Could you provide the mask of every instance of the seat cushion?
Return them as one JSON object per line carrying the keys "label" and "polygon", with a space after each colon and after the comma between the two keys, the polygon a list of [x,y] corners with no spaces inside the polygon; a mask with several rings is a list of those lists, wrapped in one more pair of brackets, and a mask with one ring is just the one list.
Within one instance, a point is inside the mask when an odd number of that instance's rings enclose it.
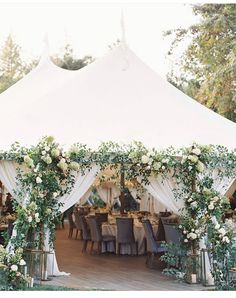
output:
{"label": "seat cushion", "polygon": [[111,241],[115,241],[116,239],[116,237],[111,235],[102,235],[102,241],[106,242]]}

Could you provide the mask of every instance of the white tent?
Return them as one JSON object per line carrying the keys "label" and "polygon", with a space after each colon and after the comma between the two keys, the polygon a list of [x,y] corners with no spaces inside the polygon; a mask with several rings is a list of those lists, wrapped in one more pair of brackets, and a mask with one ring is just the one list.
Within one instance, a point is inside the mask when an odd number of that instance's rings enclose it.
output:
{"label": "white tent", "polygon": [[94,148],[102,141],[110,140],[122,143],[127,143],[133,140],[141,141],[148,147],[166,147],[171,145],[178,147],[189,145],[194,141],[203,144],[220,144],[229,148],[236,147],[234,136],[236,135],[236,124],[211,111],[184,94],[159,76],[139,59],[126,45],[122,43],[111,51],[104,57],[77,71],[64,70],[56,66],[48,59],[43,59],[38,67],[16,84],[0,95],[1,114],[0,121],[0,149],[5,149],[17,140],[24,144],[35,144],[42,136],[52,135],[63,145],[70,145],[76,142],[85,143]]}

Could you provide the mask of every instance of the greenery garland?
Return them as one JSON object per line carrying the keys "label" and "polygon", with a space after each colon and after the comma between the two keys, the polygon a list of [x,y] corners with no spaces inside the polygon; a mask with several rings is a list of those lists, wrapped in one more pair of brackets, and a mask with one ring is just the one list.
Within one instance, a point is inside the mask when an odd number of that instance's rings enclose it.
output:
{"label": "greenery garland", "polygon": [[[29,247],[29,233],[35,246],[39,248],[43,247],[43,228],[50,228],[50,246],[53,247],[55,224],[59,216],[61,204],[58,200],[62,195],[69,192],[73,186],[74,180],[73,172],[79,171],[83,173],[91,169],[94,164],[99,165],[102,170],[109,166],[115,170],[115,176],[119,178],[121,166],[125,172],[125,178],[131,181],[140,178],[142,183],[148,184],[151,176],[161,175],[163,179],[168,175],[172,175],[176,178],[177,186],[175,192],[176,200],[184,198],[186,207],[182,211],[181,223],[179,227],[182,237],[182,247],[187,252],[198,249],[197,244],[199,239],[208,233],[208,240],[214,250],[214,260],[221,264],[220,258],[224,258],[223,264],[228,263],[227,271],[230,265],[229,258],[232,254],[232,240],[233,236],[232,229],[226,228],[222,220],[222,215],[229,207],[226,199],[222,197],[212,188],[213,182],[212,172],[216,170],[219,177],[236,177],[236,150],[230,151],[226,148],[221,146],[202,146],[197,144],[177,150],[171,147],[165,150],[147,149],[140,141],[129,145],[121,145],[111,142],[102,143],[98,150],[94,151],[82,144],[74,144],[66,153],[62,150],[52,137],[44,137],[38,145],[30,148],[21,147],[19,143],[15,143],[8,152],[0,152],[0,160],[13,160],[26,166],[26,171],[18,170],[17,181],[17,189],[15,193],[15,208],[17,215],[15,226],[17,233],[11,240],[13,248]],[[222,281],[222,275],[226,281],[226,274],[222,273],[222,268],[214,266],[213,274],[217,285]],[[220,226],[219,230],[213,227],[214,218]],[[226,234],[219,234],[221,228],[226,229]],[[220,235],[222,235],[220,245],[218,243]],[[220,274],[216,273],[219,269]]]}

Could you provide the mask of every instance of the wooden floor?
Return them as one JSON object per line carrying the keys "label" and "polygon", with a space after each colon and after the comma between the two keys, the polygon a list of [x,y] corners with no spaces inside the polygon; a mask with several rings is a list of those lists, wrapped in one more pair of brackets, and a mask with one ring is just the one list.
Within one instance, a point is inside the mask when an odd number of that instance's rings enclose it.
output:
{"label": "wooden floor", "polygon": [[82,240],[68,239],[68,228],[63,229],[57,230],[56,253],[58,264],[61,271],[70,272],[71,276],[66,276],[54,277],[52,281],[45,282],[48,284],[84,289],[84,290],[94,288],[92,289],[123,290],[129,290],[160,291],[164,290],[173,291],[194,291],[204,289],[204,287],[197,285],[191,285],[179,282],[162,274],[161,270],[155,270],[146,268],[145,263],[145,256],[118,256],[111,254],[99,255],[81,254],[82,244]]}

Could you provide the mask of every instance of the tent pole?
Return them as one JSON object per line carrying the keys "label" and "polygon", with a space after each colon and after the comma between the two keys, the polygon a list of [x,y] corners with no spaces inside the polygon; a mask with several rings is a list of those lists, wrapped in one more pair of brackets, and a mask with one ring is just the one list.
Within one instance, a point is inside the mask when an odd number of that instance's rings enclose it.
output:
{"label": "tent pole", "polygon": [[121,205],[120,210],[120,214],[124,214],[125,204],[125,191],[124,193],[125,185],[125,175],[124,166],[122,163],[121,168],[121,172],[120,187],[121,187],[120,200]]}

